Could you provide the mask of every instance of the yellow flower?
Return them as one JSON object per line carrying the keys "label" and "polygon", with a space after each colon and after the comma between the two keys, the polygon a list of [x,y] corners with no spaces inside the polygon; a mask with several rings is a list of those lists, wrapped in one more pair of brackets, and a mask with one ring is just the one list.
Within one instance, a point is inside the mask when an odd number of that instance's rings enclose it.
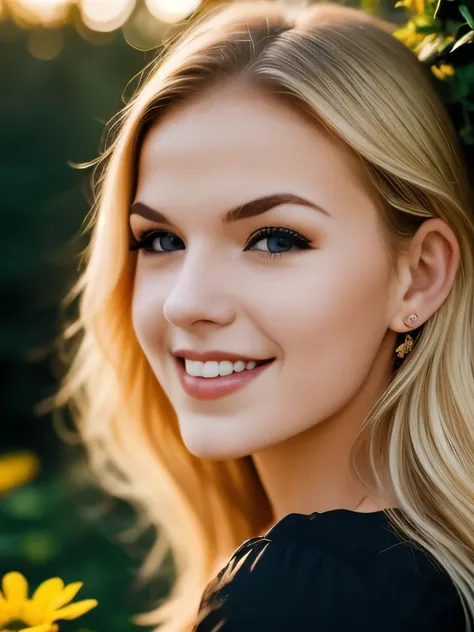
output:
{"label": "yellow flower", "polygon": [[25,452],[18,453],[0,456],[0,493],[6,493],[12,489],[31,481],[37,474],[39,470],[39,459],[33,454]]}
{"label": "yellow flower", "polygon": [[436,77],[441,80],[447,76],[451,76],[455,74],[455,70],[452,65],[446,64],[440,64],[440,66],[438,67],[434,65],[431,66],[431,70]]}
{"label": "yellow flower", "polygon": [[424,42],[427,36],[423,34],[416,31],[416,25],[411,21],[404,26],[397,29],[393,32],[393,36],[400,40],[409,48],[414,50]]}
{"label": "yellow flower", "polygon": [[59,628],[55,622],[61,619],[65,620],[76,619],[98,605],[94,598],[72,604],[68,604],[76,595],[82,586],[82,582],[72,583],[66,586],[60,578],[52,578],[45,581],[38,587],[30,600],[28,596],[28,582],[20,572],[10,572],[3,577],[0,595],[0,632],[8,632],[12,629],[22,632],[57,632]]}
{"label": "yellow flower", "polygon": [[395,8],[402,6],[406,8],[416,15],[421,15],[425,13],[425,0],[400,0],[395,4]]}

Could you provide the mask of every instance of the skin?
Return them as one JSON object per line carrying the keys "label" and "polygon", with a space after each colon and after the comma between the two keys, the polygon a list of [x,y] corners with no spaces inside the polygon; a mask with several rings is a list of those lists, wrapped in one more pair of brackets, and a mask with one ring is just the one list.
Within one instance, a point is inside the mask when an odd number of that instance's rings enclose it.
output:
{"label": "skin", "polygon": [[[158,223],[131,213],[130,225],[135,240],[145,231],[161,229],[177,235],[186,249],[163,254],[138,251],[132,310],[133,325],[140,344],[159,382],[175,409],[183,440],[190,452],[202,458],[227,459],[252,455],[277,519],[291,512],[307,513],[345,508],[366,512],[393,505],[392,501],[371,495],[349,471],[348,459],[351,445],[367,413],[387,387],[393,366],[396,333],[411,330],[403,321],[412,313],[418,314],[417,326],[429,319],[449,294],[459,262],[459,247],[452,229],[439,218],[427,220],[393,262],[389,253],[387,237],[375,199],[366,184],[358,159],[347,147],[335,141],[282,102],[245,84],[235,84],[206,93],[169,113],[148,132],[139,159],[136,201],[165,213],[170,223]],[[243,388],[218,400],[204,401],[190,397],[183,391],[171,351],[181,348],[199,351],[220,350],[260,359],[275,357],[273,364]],[[294,193],[325,209],[328,215],[302,205],[284,203],[258,216],[224,224],[223,219],[228,210],[256,198],[277,193]],[[285,254],[268,257],[276,242],[264,237],[250,250],[244,250],[251,234],[267,225],[291,229],[311,241],[311,249],[299,249],[289,240]]]}

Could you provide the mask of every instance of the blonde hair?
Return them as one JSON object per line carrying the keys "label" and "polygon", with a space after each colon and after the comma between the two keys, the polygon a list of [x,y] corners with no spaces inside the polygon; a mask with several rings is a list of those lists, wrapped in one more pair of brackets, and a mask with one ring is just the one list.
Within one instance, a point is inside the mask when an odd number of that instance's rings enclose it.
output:
{"label": "blonde hair", "polygon": [[109,128],[109,145],[98,161],[95,181],[97,196],[87,227],[92,232],[81,275],[65,302],[80,298],[78,320],[64,329],[64,341],[77,340],[70,364],[53,404],[56,409],[70,405],[94,470],[106,490],[134,504],[140,515],[157,527],[157,541],[141,571],[144,578],[158,571],[166,553],[172,551],[177,576],[172,592],[155,611],[136,617],[139,624],[162,624],[161,632],[183,632],[192,629],[203,587],[241,542],[256,535],[272,521],[271,508],[250,457],[223,462],[195,458],[183,444],[174,412],[153,373],[136,338],[130,316],[136,255],[129,253],[128,214],[136,183],[137,159],[145,132],[168,110],[214,86],[241,79],[285,100],[356,153],[380,202],[382,214],[394,237],[411,236],[427,217],[440,217],[451,226],[460,244],[461,262],[448,298],[421,329],[421,337],[362,426],[371,438],[369,456],[376,488],[392,494],[403,514],[387,513],[396,527],[430,552],[449,573],[461,597],[467,619],[474,610],[474,386],[473,373],[474,229],[468,180],[453,127],[423,67],[414,54],[392,35],[394,26],[358,10],[336,4],[320,3],[306,9],[263,0],[234,3],[204,16],[183,32],[148,69],[142,85]]}

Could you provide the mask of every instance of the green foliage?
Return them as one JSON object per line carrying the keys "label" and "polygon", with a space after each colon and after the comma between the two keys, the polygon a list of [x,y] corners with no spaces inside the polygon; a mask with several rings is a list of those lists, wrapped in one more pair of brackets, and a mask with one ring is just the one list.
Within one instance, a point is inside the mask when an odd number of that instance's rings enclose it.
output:
{"label": "green foliage", "polygon": [[79,620],[61,623],[61,632],[127,632],[150,629],[133,625],[132,615],[152,609],[169,588],[171,570],[142,589],[135,582],[136,572],[149,546],[151,537],[127,547],[117,537],[133,520],[129,506],[99,498],[101,504],[111,504],[106,515],[92,513],[99,493],[75,488],[68,482],[79,455],[70,451],[55,434],[49,417],[35,418],[34,405],[53,392],[57,381],[51,366],[51,342],[59,333],[59,304],[76,274],[78,257],[86,242],[80,235],[90,202],[89,180],[92,172],[73,169],[71,165],[96,158],[105,123],[122,105],[122,89],[145,64],[144,55],[127,45],[120,33],[103,46],[94,45],[82,39],[73,28],[63,27],[64,47],[59,56],[49,62],[37,59],[28,52],[29,33],[7,22],[0,25],[0,83],[3,92],[0,101],[0,182],[1,186],[0,277],[2,300],[2,325],[0,329],[0,361],[3,369],[2,392],[1,452],[27,448],[40,456],[42,472],[39,478],[28,485],[13,490],[0,499],[0,577],[13,570],[22,571],[33,589],[48,577],[59,576],[67,582],[84,581],[80,599],[97,598],[99,606]]}
{"label": "green foliage", "polygon": [[411,0],[402,0],[399,4],[412,10],[412,14],[406,25],[394,34],[411,48],[432,72],[431,77],[448,110],[462,144],[468,164],[472,166],[474,159],[474,120],[471,114],[474,110],[474,0],[427,0],[417,5]]}
{"label": "green foliage", "polygon": [[0,577],[13,570],[21,572],[30,582],[31,592],[44,580],[57,575],[67,583],[78,581],[85,582],[78,599],[96,598],[99,602],[98,607],[77,621],[61,622],[60,632],[78,632],[78,627],[99,631],[107,629],[117,632],[146,631],[151,629],[135,626],[130,617],[156,606],[156,600],[170,590],[172,579],[172,566],[169,559],[162,573],[147,586],[141,589],[133,583],[139,564],[151,544],[153,535],[151,531],[145,531],[141,538],[128,545],[120,541],[119,535],[134,525],[135,519],[132,511],[125,503],[113,502],[92,488],[78,488],[64,475],[46,473],[30,484],[11,491],[0,500]]}

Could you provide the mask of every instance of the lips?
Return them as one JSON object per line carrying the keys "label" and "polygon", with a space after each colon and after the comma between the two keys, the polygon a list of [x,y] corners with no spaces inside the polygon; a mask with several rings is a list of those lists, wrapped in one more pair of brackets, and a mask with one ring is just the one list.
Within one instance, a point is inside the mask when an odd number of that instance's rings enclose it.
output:
{"label": "lips", "polygon": [[[183,388],[188,395],[197,399],[206,400],[210,400],[219,398],[236,391],[244,386],[253,380],[273,364],[274,358],[269,360],[261,361],[253,368],[244,370],[240,372],[234,372],[229,375],[214,377],[201,377],[188,374],[185,369],[184,357],[176,357],[175,360],[177,367],[180,380]],[[208,360],[204,358],[204,354],[192,354],[194,357],[191,358],[189,352],[186,352],[186,358],[196,360],[202,362],[210,361],[227,360],[235,362],[237,358],[250,363],[252,360],[240,356],[225,354],[214,353],[214,355],[206,354]]]}

